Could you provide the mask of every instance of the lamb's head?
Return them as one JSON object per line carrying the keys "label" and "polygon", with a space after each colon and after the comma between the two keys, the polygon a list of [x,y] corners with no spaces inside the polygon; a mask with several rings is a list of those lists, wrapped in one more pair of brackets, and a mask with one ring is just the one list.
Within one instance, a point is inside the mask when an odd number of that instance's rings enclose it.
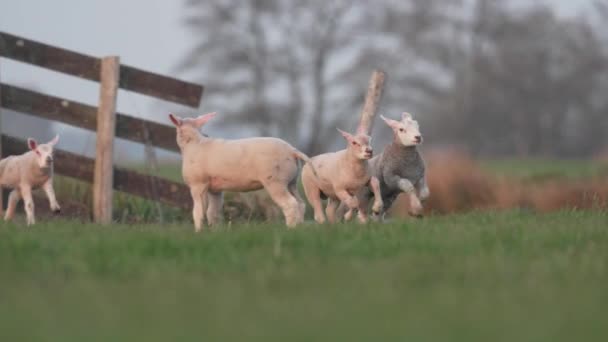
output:
{"label": "lamb's head", "polygon": [[363,160],[367,160],[372,158],[373,154],[373,150],[371,146],[371,137],[364,133],[359,132],[355,135],[350,134],[350,133],[337,129],[347,141],[347,150],[358,159]]}
{"label": "lamb's head", "polygon": [[59,135],[58,135],[46,144],[38,144],[35,139],[31,138],[27,140],[29,148],[33,151],[36,158],[36,162],[39,167],[43,169],[47,169],[53,167],[54,147],[59,140]]}
{"label": "lamb's head", "polygon": [[417,121],[413,119],[411,114],[407,113],[403,113],[401,121],[398,121],[386,118],[381,115],[382,120],[391,128],[393,129],[395,140],[400,143],[404,146],[415,146],[421,144],[423,140],[420,131],[419,126]]}
{"label": "lamb's head", "polygon": [[203,136],[200,132],[200,128],[206,124],[209,120],[216,116],[217,113],[213,112],[213,113],[204,114],[199,116],[195,118],[182,118],[177,116],[173,114],[169,114],[169,117],[173,124],[175,125],[177,134],[176,139],[178,144],[181,149],[187,144],[193,141],[199,141]]}

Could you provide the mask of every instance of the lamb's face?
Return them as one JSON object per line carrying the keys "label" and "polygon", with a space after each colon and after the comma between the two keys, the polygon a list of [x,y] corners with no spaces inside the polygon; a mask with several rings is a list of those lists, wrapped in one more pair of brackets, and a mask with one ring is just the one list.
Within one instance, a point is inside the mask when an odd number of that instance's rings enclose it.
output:
{"label": "lamb's face", "polygon": [[340,132],[347,141],[347,150],[352,154],[358,159],[363,160],[367,160],[373,158],[373,150],[371,146],[371,137],[365,134],[360,134],[352,135],[346,132],[339,130]]}
{"label": "lamb's face", "polygon": [[420,132],[419,125],[417,121],[413,119],[411,115],[407,113],[403,113],[401,121],[398,121],[385,118],[381,116],[382,119],[386,122],[388,126],[392,128],[396,139],[399,142],[404,146],[415,146],[421,144],[423,140]]}
{"label": "lamb's face", "polygon": [[57,136],[52,140],[45,144],[38,144],[33,138],[28,138],[28,145],[31,150],[35,153],[38,166],[43,169],[47,169],[53,167],[54,157],[54,147],[57,143],[59,139],[59,136]]}
{"label": "lamb's face", "polygon": [[196,118],[181,118],[171,114],[169,116],[176,128],[176,140],[179,147],[182,148],[187,144],[192,141],[196,141],[201,138],[200,128],[208,121],[216,115],[216,113],[208,113],[200,116]]}
{"label": "lamb's face", "polygon": [[188,119],[183,119],[182,124],[176,128],[176,138],[178,146],[182,147],[192,141],[195,141],[200,135],[199,129],[194,125],[191,119],[187,118]]}

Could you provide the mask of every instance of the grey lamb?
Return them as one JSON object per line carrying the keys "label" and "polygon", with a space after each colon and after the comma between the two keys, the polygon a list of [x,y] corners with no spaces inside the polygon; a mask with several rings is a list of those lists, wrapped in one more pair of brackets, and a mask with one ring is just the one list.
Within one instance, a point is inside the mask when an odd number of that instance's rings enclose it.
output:
{"label": "grey lamb", "polygon": [[[425,164],[417,146],[422,143],[418,122],[414,120],[410,113],[403,113],[401,122],[380,116],[394,132],[392,143],[387,146],[381,154],[371,159],[369,163],[373,175],[377,177],[380,183],[380,190],[384,206],[380,214],[383,220],[386,212],[400,193],[405,193],[409,196],[410,207],[409,214],[418,217],[422,216],[423,208],[421,202],[427,199],[430,195],[425,176]],[[364,204],[359,207],[366,209],[373,194],[368,187],[358,193],[359,200]],[[345,220],[350,220],[353,214],[351,209],[345,215]]]}

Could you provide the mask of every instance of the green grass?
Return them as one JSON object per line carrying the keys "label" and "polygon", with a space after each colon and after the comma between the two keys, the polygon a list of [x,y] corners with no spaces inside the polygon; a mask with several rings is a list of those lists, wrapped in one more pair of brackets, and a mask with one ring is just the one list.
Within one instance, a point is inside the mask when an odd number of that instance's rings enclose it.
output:
{"label": "green grass", "polygon": [[503,177],[514,178],[529,182],[535,183],[550,180],[557,180],[561,179],[572,180],[608,179],[608,162],[595,161],[591,160],[560,160],[538,159],[498,159],[496,160],[485,160],[481,161],[482,168],[489,173]]}
{"label": "green grass", "polygon": [[604,341],[608,338],[608,214],[604,212],[562,212],[549,215],[511,212],[503,213],[475,213],[392,223],[378,226],[327,226],[305,225],[291,232],[278,225],[246,225],[226,227],[195,235],[190,225],[103,227],[66,222],[53,222],[26,229],[11,225],[0,226],[0,341],[114,341],[118,340],[179,341],[221,340],[292,341]]}
{"label": "green grass", "polygon": [[[113,197],[113,216],[115,220],[122,223],[143,222],[159,222],[159,209],[162,211],[163,219],[169,222],[173,222],[177,221],[182,222],[190,217],[190,214],[178,208],[166,205],[122,192],[116,191]],[[54,179],[54,188],[60,203],[66,200],[78,203],[90,210],[92,206],[92,185],[88,183],[72,178],[58,175]],[[39,195],[44,196],[42,190],[36,190]]]}

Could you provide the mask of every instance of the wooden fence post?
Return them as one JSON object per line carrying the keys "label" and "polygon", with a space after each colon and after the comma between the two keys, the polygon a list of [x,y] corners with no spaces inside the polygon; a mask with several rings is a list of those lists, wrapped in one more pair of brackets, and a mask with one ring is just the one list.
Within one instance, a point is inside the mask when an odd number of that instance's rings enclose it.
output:
{"label": "wooden fence post", "polygon": [[112,222],[113,178],[113,148],[115,133],[117,91],[119,86],[119,76],[120,64],[119,57],[115,56],[101,58],[100,77],[100,94],[97,119],[96,157],[95,162],[93,192],[93,212],[95,223],[108,224]]}
{"label": "wooden fence post", "polygon": [[385,73],[381,70],[375,70],[370,79],[367,93],[363,109],[361,113],[358,131],[371,134],[373,126],[374,120],[383,91],[385,80]]}
{"label": "wooden fence post", "polygon": [[[2,109],[2,104],[1,83],[1,65],[0,68],[0,159],[2,159]],[[0,217],[3,213],[3,198],[4,196],[3,191],[0,187]]]}

